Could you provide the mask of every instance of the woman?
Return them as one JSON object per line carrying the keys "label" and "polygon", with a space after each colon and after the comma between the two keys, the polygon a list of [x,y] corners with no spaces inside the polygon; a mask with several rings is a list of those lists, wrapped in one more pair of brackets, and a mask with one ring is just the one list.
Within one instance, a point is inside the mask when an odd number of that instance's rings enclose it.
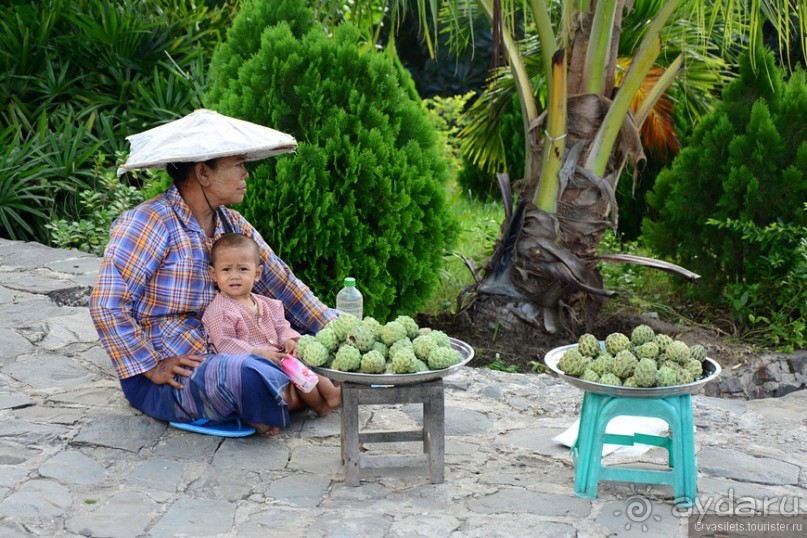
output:
{"label": "woman", "polygon": [[213,241],[226,232],[244,233],[259,244],[264,270],[254,292],[280,300],[284,304],[288,320],[299,329],[316,332],[338,315],[316,297],[271,250],[256,230],[238,213],[223,206],[241,202],[246,191],[245,155],[232,155],[202,162],[174,162],[166,167],[174,182],[167,192],[121,215],[113,225],[97,282],[90,299],[90,312],[103,344],[114,363],[125,396],[133,406],[156,419],[187,423],[203,417],[217,423],[238,417],[265,435],[274,435],[289,424],[289,411],[302,406],[286,375],[273,363],[255,355],[210,354],[201,320],[205,307],[214,297],[214,284],[209,273],[209,251]]}

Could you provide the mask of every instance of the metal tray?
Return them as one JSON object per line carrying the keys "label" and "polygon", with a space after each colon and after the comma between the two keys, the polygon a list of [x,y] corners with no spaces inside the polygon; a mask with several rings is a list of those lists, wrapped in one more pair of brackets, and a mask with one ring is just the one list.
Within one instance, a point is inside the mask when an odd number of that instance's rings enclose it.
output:
{"label": "metal tray", "polygon": [[688,384],[665,387],[652,387],[648,388],[636,387],[627,387],[608,385],[586,381],[579,378],[564,374],[558,367],[558,362],[565,351],[569,349],[577,349],[577,343],[552,349],[545,356],[545,363],[557,377],[564,379],[568,383],[585,391],[609,395],[618,396],[644,398],[655,398],[686,394],[692,394],[696,392],[705,384],[717,378],[721,371],[720,365],[715,361],[707,357],[703,362],[704,372],[704,377],[698,380]]}
{"label": "metal tray", "polygon": [[474,349],[465,342],[449,337],[452,348],[460,352],[462,358],[461,362],[444,369],[405,374],[370,374],[358,372],[346,372],[320,367],[311,367],[315,372],[332,380],[368,385],[403,385],[421,383],[442,378],[452,373],[469,362],[474,356]]}

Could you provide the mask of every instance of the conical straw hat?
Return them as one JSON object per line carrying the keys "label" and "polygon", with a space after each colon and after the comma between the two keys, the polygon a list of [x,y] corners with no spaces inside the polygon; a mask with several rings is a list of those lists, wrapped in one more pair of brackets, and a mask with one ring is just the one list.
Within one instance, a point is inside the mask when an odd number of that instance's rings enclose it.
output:
{"label": "conical straw hat", "polygon": [[221,157],[236,155],[244,155],[247,161],[259,160],[272,156],[293,151],[297,146],[297,142],[292,136],[264,126],[226,116],[211,110],[200,109],[182,118],[125,138],[130,142],[131,150],[127,160],[116,172],[120,175],[129,170],[165,168],[168,163],[177,162],[199,162]]}

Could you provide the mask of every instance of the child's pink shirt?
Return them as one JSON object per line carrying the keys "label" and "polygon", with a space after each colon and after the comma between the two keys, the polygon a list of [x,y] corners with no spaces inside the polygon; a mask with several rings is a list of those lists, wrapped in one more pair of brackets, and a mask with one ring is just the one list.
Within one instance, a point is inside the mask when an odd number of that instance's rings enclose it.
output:
{"label": "child's pink shirt", "polygon": [[212,302],[208,305],[202,318],[207,334],[209,343],[217,353],[241,354],[250,353],[256,348],[279,348],[286,340],[299,338],[300,334],[292,329],[290,323],[286,320],[283,306],[280,301],[256,294],[251,294],[258,307],[257,314],[248,307],[222,293],[218,293]]}

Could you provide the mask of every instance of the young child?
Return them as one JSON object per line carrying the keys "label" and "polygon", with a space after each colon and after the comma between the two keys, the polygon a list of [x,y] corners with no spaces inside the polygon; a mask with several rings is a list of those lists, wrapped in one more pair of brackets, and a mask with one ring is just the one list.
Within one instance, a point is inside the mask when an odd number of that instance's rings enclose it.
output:
{"label": "young child", "polygon": [[[283,305],[280,301],[252,293],[253,284],[260,278],[262,270],[257,244],[249,237],[242,234],[229,233],[221,236],[214,244],[211,251],[210,274],[220,291],[206,309],[202,319],[210,343],[218,353],[242,354],[249,353],[261,356],[279,365],[282,357],[294,353],[299,335],[285,318]],[[284,396],[290,410],[300,407],[299,402],[315,410],[319,416],[326,416],[341,403],[341,390],[326,377],[318,376],[319,380],[315,388],[306,394],[290,383]]]}

